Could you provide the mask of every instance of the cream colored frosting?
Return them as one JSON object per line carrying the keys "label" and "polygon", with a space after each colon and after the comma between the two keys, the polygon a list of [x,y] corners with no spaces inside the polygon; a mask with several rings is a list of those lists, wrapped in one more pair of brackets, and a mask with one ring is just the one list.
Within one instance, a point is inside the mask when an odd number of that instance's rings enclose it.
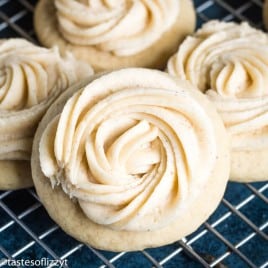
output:
{"label": "cream colored frosting", "polygon": [[42,135],[40,143],[40,162],[42,171],[51,181],[52,185],[60,184],[64,191],[72,197],[76,198],[87,217],[94,222],[116,230],[146,231],[164,227],[183,213],[203,189],[214,167],[218,152],[215,140],[215,130],[211,119],[197,99],[193,98],[193,94],[197,94],[188,83],[178,81],[166,74],[155,70],[137,69],[123,69],[100,77],[81,89],[70,98],[59,115],[54,117],[47,126]]}
{"label": "cream colored frosting", "polygon": [[169,60],[167,69],[170,74],[186,79],[196,86],[207,95],[209,99],[213,101],[221,115],[228,130],[232,137],[232,146],[233,150],[255,150],[268,148],[268,91],[267,87],[268,83],[268,37],[265,33],[250,26],[246,22],[239,24],[228,22],[211,21],[207,23],[192,36],[188,37],[179,48],[177,53]]}
{"label": "cream colored frosting", "polygon": [[154,43],[175,23],[180,11],[179,8],[180,0],[122,0],[111,0],[107,1],[101,0],[55,0],[59,29],[64,38],[74,45],[87,45],[94,46],[103,51],[111,52],[119,56],[126,56],[136,54],[149,47]]}
{"label": "cream colored frosting", "polygon": [[31,150],[32,138],[35,129],[41,117],[49,105],[62,90],[67,88],[72,84],[82,78],[92,74],[92,70],[89,65],[75,60],[70,54],[63,59],[56,48],[50,49],[42,48],[30,43],[23,39],[4,39],[0,41],[0,160],[22,160],[29,159]]}

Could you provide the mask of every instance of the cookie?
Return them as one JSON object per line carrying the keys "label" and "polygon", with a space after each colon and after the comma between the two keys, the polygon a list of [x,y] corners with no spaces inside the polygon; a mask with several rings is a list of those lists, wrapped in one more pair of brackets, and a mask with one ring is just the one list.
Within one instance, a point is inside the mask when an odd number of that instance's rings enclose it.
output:
{"label": "cookie", "polygon": [[187,83],[160,71],[140,68],[127,68],[93,77],[67,90],[55,101],[41,121],[35,135],[31,163],[34,183],[38,194],[49,215],[70,235],[83,242],[99,249],[115,251],[130,251],[159,246],[174,242],[194,231],[206,220],[216,208],[222,197],[228,180],[230,167],[229,142],[223,123],[212,104],[197,90]]}
{"label": "cookie", "polygon": [[261,181],[268,179],[268,93],[267,89],[268,79],[268,38],[267,34],[250,26],[248,23],[244,22],[239,24],[232,22],[211,21],[207,23],[193,35],[187,38],[180,46],[177,53],[169,60],[167,68],[168,72],[173,75],[188,80],[208,97],[209,100],[213,102],[221,116],[231,138],[231,144],[232,150],[231,157],[232,159],[230,180],[245,182]]}
{"label": "cookie", "polygon": [[38,123],[48,107],[64,89],[68,88],[73,83],[92,74],[92,68],[86,63],[77,60],[69,54],[63,59],[56,48],[48,49],[39,47],[23,39],[16,38],[14,39],[6,39],[0,40],[0,166],[1,172],[0,185],[0,189],[15,189],[27,187],[32,185],[30,166],[30,160],[32,145],[32,139]]}
{"label": "cookie", "polygon": [[164,1],[154,0],[147,3],[143,1],[128,1],[124,0],[116,1],[110,1],[54,0],[40,0],[37,5],[34,15],[34,22],[35,28],[39,41],[44,45],[48,47],[56,45],[60,48],[61,52],[70,51],[78,58],[85,60],[91,64],[96,71],[112,70],[124,67],[141,67],[164,68],[167,60],[176,50],[179,44],[187,34],[193,32],[195,25],[195,11],[191,0],[170,0]]}

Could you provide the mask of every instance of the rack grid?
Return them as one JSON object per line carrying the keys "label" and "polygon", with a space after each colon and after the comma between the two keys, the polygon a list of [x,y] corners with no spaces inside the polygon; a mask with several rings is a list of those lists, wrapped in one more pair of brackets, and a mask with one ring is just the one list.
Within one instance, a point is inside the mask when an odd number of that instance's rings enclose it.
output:
{"label": "rack grid", "polygon": [[[77,241],[65,234],[49,217],[39,200],[33,188],[16,191],[0,191],[0,267],[7,267],[6,259],[15,260],[29,259],[38,260],[68,260],[60,265],[49,265],[45,267],[68,267],[72,268],[81,267],[108,267],[112,268],[123,267],[155,267],[159,268],[188,267],[215,267],[219,268],[232,267],[268,267],[268,183],[260,183],[242,184],[229,182],[224,198],[216,211],[197,231],[181,240],[164,247],[128,253],[124,252],[118,253],[98,250]],[[198,19],[197,28],[210,19],[219,19],[227,21],[248,21],[251,25],[263,29],[262,16],[262,9],[263,1],[259,0],[207,0],[194,0]],[[23,37],[33,42],[37,43],[32,23],[33,11],[37,0],[0,0],[0,38],[17,37]]]}

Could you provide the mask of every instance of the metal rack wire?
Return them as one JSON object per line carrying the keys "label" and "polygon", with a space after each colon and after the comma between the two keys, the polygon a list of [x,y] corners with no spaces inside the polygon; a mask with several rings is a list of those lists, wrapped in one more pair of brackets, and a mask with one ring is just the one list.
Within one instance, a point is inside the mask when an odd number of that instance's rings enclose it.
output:
{"label": "metal rack wire", "polygon": [[[80,243],[67,235],[50,219],[33,189],[29,189],[18,191],[0,191],[0,267],[7,267],[6,259],[14,260],[23,259],[37,259],[46,258],[52,260],[65,260],[69,261],[60,267],[149,267],[165,268],[180,267],[268,267],[268,183],[240,184],[229,182],[225,196],[217,210],[195,233],[173,244],[164,247],[129,253],[124,252],[118,253],[97,250],[87,245]],[[247,20],[254,26],[261,28],[263,27],[261,14],[262,10],[262,0],[256,0],[207,0],[194,0],[198,18],[198,26],[210,19],[220,19],[228,21],[232,20],[236,21]],[[32,14],[37,0],[0,0],[0,38],[15,37],[23,37],[37,43],[32,23]]]}

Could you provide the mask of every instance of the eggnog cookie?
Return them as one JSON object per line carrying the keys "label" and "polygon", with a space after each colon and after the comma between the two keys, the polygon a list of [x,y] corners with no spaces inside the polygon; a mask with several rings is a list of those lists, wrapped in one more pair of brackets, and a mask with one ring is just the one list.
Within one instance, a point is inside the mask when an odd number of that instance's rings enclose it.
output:
{"label": "eggnog cookie", "polygon": [[88,61],[96,71],[111,70],[123,67],[144,67],[163,68],[167,60],[176,50],[179,44],[185,36],[193,31],[195,27],[195,11],[191,0],[168,0],[162,1],[158,0],[146,1],[121,0],[115,1],[91,0],[40,0],[37,5],[34,16],[35,29],[40,42],[47,47],[57,45],[62,52],[69,51],[73,52],[76,57]]}
{"label": "eggnog cookie", "polygon": [[65,89],[78,80],[92,74],[92,68],[86,63],[79,62],[69,55],[64,58],[60,57],[57,49],[47,49],[36,46],[23,39],[6,39],[0,41],[0,189],[16,189],[31,186],[32,182],[30,168],[30,159],[32,144],[32,139],[37,126],[42,116],[48,107],[61,91]]}
{"label": "eggnog cookie", "polygon": [[50,108],[39,125],[34,140],[32,159],[33,180],[40,198],[51,217],[70,235],[97,248],[114,251],[129,251],[168,244],[181,238],[197,229],[215,209],[222,198],[229,175],[229,147],[227,135],[221,119],[212,105],[200,92],[187,83],[176,79],[163,72],[145,69],[129,68],[98,76],[66,91]]}
{"label": "eggnog cookie", "polygon": [[222,118],[231,137],[232,151],[231,180],[246,182],[266,180],[268,177],[268,87],[268,36],[261,31],[251,27],[245,22],[240,24],[215,21],[211,21],[205,25],[192,36],[188,37],[179,48],[178,52],[169,60],[167,69],[170,74],[189,80],[193,85],[198,87],[215,105]]}

